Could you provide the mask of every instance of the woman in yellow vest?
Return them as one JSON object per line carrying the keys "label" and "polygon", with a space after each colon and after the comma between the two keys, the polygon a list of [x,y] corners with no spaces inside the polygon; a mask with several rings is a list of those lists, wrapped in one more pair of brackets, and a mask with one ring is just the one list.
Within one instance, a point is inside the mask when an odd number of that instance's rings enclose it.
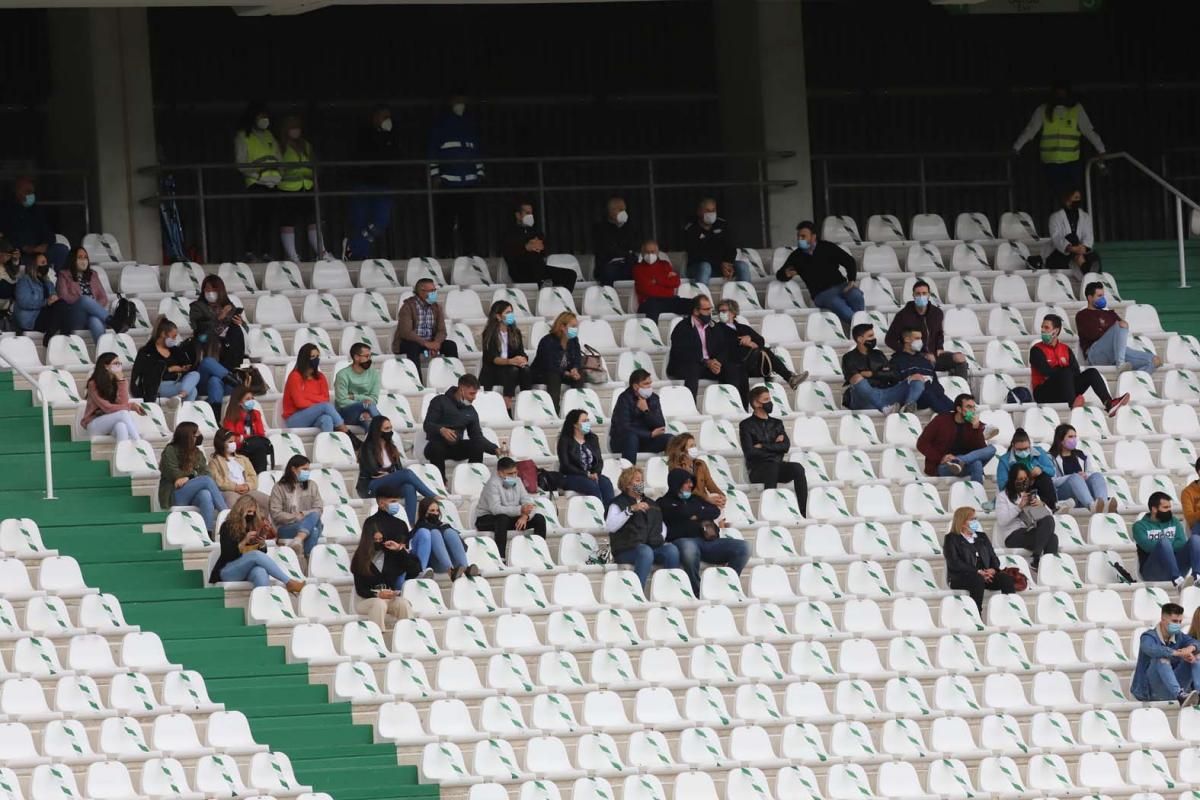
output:
{"label": "woman in yellow vest", "polygon": [[260,198],[266,195],[274,195],[282,177],[278,167],[281,157],[279,145],[270,128],[270,118],[264,103],[254,102],[247,106],[242,116],[234,142],[236,163],[243,179],[245,190],[252,198],[245,205],[245,261],[257,260],[257,254],[262,254],[262,261],[271,260],[267,238],[269,234],[274,203]]}
{"label": "woman in yellow vest", "polygon": [[1019,154],[1023,147],[1041,131],[1040,158],[1048,181],[1057,198],[1066,191],[1082,185],[1081,136],[1086,136],[1100,155],[1105,153],[1105,146],[1093,127],[1085,110],[1074,96],[1068,83],[1058,83],[1052,89],[1048,100],[1036,109],[1027,125],[1013,145],[1014,153]]}
{"label": "woman in yellow vest", "polygon": [[284,214],[281,218],[280,236],[287,259],[299,263],[300,257],[296,248],[294,223],[299,220],[307,229],[307,237],[314,259],[333,257],[323,249],[315,219],[315,209],[312,195],[313,183],[313,168],[309,166],[288,166],[312,162],[314,153],[311,142],[304,137],[301,119],[296,115],[290,115],[284,118],[280,131],[279,139],[282,144],[282,179],[277,188],[289,198],[283,205]]}

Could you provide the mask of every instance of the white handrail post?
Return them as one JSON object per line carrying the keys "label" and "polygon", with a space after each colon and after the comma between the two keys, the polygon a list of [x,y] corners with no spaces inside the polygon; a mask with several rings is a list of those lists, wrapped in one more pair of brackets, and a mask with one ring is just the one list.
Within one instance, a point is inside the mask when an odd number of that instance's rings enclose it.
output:
{"label": "white handrail post", "polygon": [[50,500],[57,499],[54,493],[50,425],[50,405],[39,385],[37,389],[42,408],[43,436],[46,492],[45,499]]}
{"label": "white handrail post", "polygon": [[1185,248],[1185,241],[1183,207],[1182,198],[1176,194],[1175,201],[1177,224],[1177,240],[1179,263],[1180,288],[1188,288],[1186,271]]}

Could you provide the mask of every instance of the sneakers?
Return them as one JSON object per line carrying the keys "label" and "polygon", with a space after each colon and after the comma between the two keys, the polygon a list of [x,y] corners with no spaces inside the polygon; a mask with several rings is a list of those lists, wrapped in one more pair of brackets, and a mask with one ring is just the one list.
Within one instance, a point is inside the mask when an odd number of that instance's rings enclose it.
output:
{"label": "sneakers", "polygon": [[1075,505],[1074,500],[1061,500],[1056,503],[1055,508],[1055,513],[1065,513],[1073,509]]}
{"label": "sneakers", "polygon": [[1133,370],[1133,365],[1128,362],[1125,362],[1117,366],[1117,373],[1119,374]]}
{"label": "sneakers", "polygon": [[1077,395],[1070,405],[1072,409],[1078,408],[1082,408],[1085,404],[1083,395]]}
{"label": "sneakers", "polygon": [[950,477],[957,477],[961,476],[963,469],[962,464],[956,460],[944,465],[950,473]]}
{"label": "sneakers", "polygon": [[1175,578],[1177,579],[1172,580],[1172,585],[1176,591],[1181,591],[1184,587],[1186,582],[1183,576]]}
{"label": "sneakers", "polygon": [[901,411],[906,414],[916,414],[918,411],[918,405],[915,403],[909,403],[902,406]]}
{"label": "sneakers", "polygon": [[995,437],[1001,432],[998,428],[994,426],[989,425],[984,428],[984,436],[985,440],[990,440]]}
{"label": "sneakers", "polygon": [[1196,706],[1199,701],[1200,703],[1200,693],[1195,690],[1190,691],[1181,691],[1177,699],[1180,704],[1181,708],[1186,708]]}
{"label": "sneakers", "polygon": [[885,417],[895,413],[900,409],[900,404],[895,403],[886,406],[881,409],[881,411]]}
{"label": "sneakers", "polygon": [[803,370],[796,373],[788,380],[789,387],[794,390],[808,378],[809,372]]}
{"label": "sneakers", "polygon": [[291,594],[299,594],[305,586],[305,582],[298,580],[289,580],[286,584],[287,591]]}
{"label": "sneakers", "polygon": [[1119,408],[1127,404],[1130,399],[1130,395],[1126,393],[1112,399],[1107,407],[1108,416],[1113,417],[1115,416]]}
{"label": "sneakers", "polygon": [[[1093,513],[1103,513],[1105,508],[1105,501],[1102,499],[1097,499],[1093,506]],[[1111,503],[1112,501],[1108,501]]]}
{"label": "sneakers", "polygon": [[475,578],[480,576],[481,572],[478,566],[474,564],[469,564],[465,571],[465,575],[469,578]]}
{"label": "sneakers", "polygon": [[434,577],[435,573],[433,569],[427,567],[418,575],[418,579],[430,579]]}

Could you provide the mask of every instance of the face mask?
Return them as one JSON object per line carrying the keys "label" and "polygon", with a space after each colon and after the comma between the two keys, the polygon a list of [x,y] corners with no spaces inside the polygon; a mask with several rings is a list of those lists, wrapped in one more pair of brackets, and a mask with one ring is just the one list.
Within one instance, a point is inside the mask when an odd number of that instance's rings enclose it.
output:
{"label": "face mask", "polygon": [[211,304],[215,304],[218,300],[219,296],[218,292],[212,291],[208,291],[210,292],[205,292],[204,296],[206,301]]}
{"label": "face mask", "polygon": [[528,228],[532,228],[534,225],[535,219],[532,214],[524,214],[521,219],[521,223],[524,227]]}
{"label": "face mask", "polygon": [[681,499],[688,500],[692,495],[692,491],[682,490],[681,489],[680,494]]}
{"label": "face mask", "polygon": [[586,435],[591,433],[592,426],[590,421],[585,421],[580,424],[580,429],[582,433]]}
{"label": "face mask", "polygon": [[254,411],[257,407],[257,400],[250,399],[245,401],[241,404],[243,409],[246,411]]}
{"label": "face mask", "polygon": [[252,512],[244,516],[244,518],[248,528],[252,528],[255,527],[257,514]]}
{"label": "face mask", "polygon": [[637,392],[640,397],[644,399],[648,399],[653,396],[653,388],[638,388]]}
{"label": "face mask", "polygon": [[968,524],[968,528],[975,533],[982,533],[982,526],[980,522],[976,519],[972,519]]}
{"label": "face mask", "polygon": [[633,483],[630,488],[633,493],[640,495],[644,493],[645,486],[644,483]]}
{"label": "face mask", "polygon": [[519,480],[515,477],[503,477],[503,485],[508,488],[512,488],[516,486]]}
{"label": "face mask", "polygon": [[796,244],[797,249],[802,252],[809,252],[810,249],[810,245],[807,239],[798,238]]}
{"label": "face mask", "polygon": [[1063,440],[1062,444],[1066,449],[1073,450],[1077,449],[1078,441],[1077,437],[1068,437]]}
{"label": "face mask", "polygon": [[305,483],[309,481],[311,477],[311,471],[308,469],[300,469],[297,477],[300,482]]}
{"label": "face mask", "polygon": [[451,107],[452,112],[456,115],[461,117],[465,114],[466,104],[464,103],[454,103]]}
{"label": "face mask", "polygon": [[119,376],[122,372],[122,365],[114,363],[109,365],[109,372],[114,375]]}
{"label": "face mask", "polygon": [[429,304],[436,304],[438,299],[438,295],[436,290],[429,292],[426,297],[425,302]]}
{"label": "face mask", "polygon": [[197,338],[198,342],[202,343],[202,344],[207,342],[208,336],[207,334],[197,334]]}
{"label": "face mask", "polygon": [[1044,343],[1049,344],[1053,341],[1054,335],[1053,333],[1042,332],[1040,335],[1040,340]]}
{"label": "face mask", "polygon": [[911,342],[912,351],[920,353],[923,349],[923,339],[916,339]]}
{"label": "face mask", "polygon": [[288,138],[292,140],[296,140],[300,139],[301,135],[301,129],[297,128],[290,128],[287,132]]}
{"label": "face mask", "polygon": [[628,220],[628,213],[624,210],[620,210],[617,214],[615,219],[618,226],[623,226]]}
{"label": "face mask", "polygon": [[29,208],[33,206],[36,201],[36,197],[35,193],[31,192],[23,198],[22,204],[25,208]]}
{"label": "face mask", "polygon": [[702,219],[705,225],[712,225],[716,222],[717,218],[717,214],[714,210],[713,212],[704,212],[702,215]]}
{"label": "face mask", "polygon": [[389,430],[385,431],[381,431],[380,434],[381,438],[385,441],[391,441],[393,437],[394,431]]}
{"label": "face mask", "polygon": [[1103,295],[1096,298],[1094,302],[1094,307],[1099,310],[1106,308],[1107,304],[1106,296]]}
{"label": "face mask", "polygon": [[576,339],[578,336],[578,327],[568,327],[566,330],[566,334],[568,339]]}
{"label": "face mask", "polygon": [[694,447],[689,447],[687,450],[687,454],[689,458],[695,459],[700,456],[700,452],[698,448]]}
{"label": "face mask", "polygon": [[503,321],[506,326],[513,326],[516,321],[515,313],[510,311],[505,314]]}
{"label": "face mask", "polygon": [[718,312],[718,321],[723,324],[727,324],[731,322],[730,315],[726,312]]}
{"label": "face mask", "polygon": [[1015,487],[1018,491],[1022,492],[1026,491],[1029,487],[1029,482],[1023,480],[1015,482]]}
{"label": "face mask", "polygon": [[1181,623],[1170,622],[1172,623],[1168,623],[1167,629],[1169,634],[1173,635],[1177,635],[1183,632],[1183,627]]}
{"label": "face mask", "polygon": [[436,520],[440,519],[440,511],[432,509],[426,512],[426,519],[437,521]]}
{"label": "face mask", "polygon": [[646,253],[642,255],[642,261],[647,264],[655,264],[658,259],[658,253]]}
{"label": "face mask", "polygon": [[762,404],[761,409],[762,407],[763,412],[769,415],[773,412],[774,407],[773,402],[769,401]]}
{"label": "face mask", "polygon": [[236,454],[236,443],[231,441],[225,445],[225,452],[230,455]]}
{"label": "face mask", "polygon": [[256,126],[259,130],[266,131],[270,126],[270,122],[269,118],[265,117],[261,117],[256,120]]}
{"label": "face mask", "polygon": [[698,314],[697,319],[703,326],[707,326],[711,324],[712,320],[711,314]]}
{"label": "face mask", "polygon": [[178,337],[169,337],[165,339],[165,345],[169,348],[173,348],[179,346],[180,341]]}
{"label": "face mask", "polygon": [[309,362],[311,367],[314,371],[318,369],[320,364],[320,357],[314,357]]}
{"label": "face mask", "polygon": [[877,343],[875,339],[864,340],[863,346],[869,351],[876,349]]}
{"label": "face mask", "polygon": [[963,410],[963,417],[966,422],[972,422],[976,419],[977,411],[973,409],[968,410]]}
{"label": "face mask", "polygon": [[400,512],[401,508],[401,504],[398,502],[392,502],[387,505],[387,514],[394,516],[398,516]]}
{"label": "face mask", "polygon": [[930,299],[928,295],[918,295],[914,297],[914,304],[916,308],[926,308],[929,304],[929,299]]}
{"label": "face mask", "polygon": [[394,126],[390,117],[382,120],[379,126],[379,129],[384,132],[390,132]]}
{"label": "face mask", "polygon": [[1155,512],[1155,517],[1157,521],[1165,523],[1170,521],[1174,518],[1172,513],[1169,509],[1168,511],[1159,511]]}
{"label": "face mask", "polygon": [[1022,449],[1020,450],[1013,450],[1013,455],[1015,459],[1021,460],[1028,459],[1032,452],[1028,449]]}

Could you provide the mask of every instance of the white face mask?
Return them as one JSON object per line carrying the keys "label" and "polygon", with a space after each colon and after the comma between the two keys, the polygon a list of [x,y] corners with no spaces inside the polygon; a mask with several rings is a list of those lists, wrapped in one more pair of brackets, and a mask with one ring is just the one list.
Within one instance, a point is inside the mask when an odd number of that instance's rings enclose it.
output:
{"label": "white face mask", "polygon": [[698,448],[693,446],[687,449],[687,454],[689,458],[695,459],[700,456],[700,452]]}
{"label": "white face mask", "polygon": [[451,107],[452,112],[456,115],[461,117],[465,114],[466,104],[461,102],[459,103],[454,103]]}
{"label": "white face mask", "polygon": [[216,303],[219,297],[218,292],[213,291],[209,291],[204,294],[205,299],[208,303],[212,304]]}
{"label": "white face mask", "polygon": [[923,339],[914,339],[911,343],[912,351],[920,353],[923,349]]}
{"label": "white face mask", "polygon": [[169,348],[173,348],[178,346],[180,342],[179,337],[166,337],[164,344]]}
{"label": "white face mask", "polygon": [[702,217],[703,222],[707,225],[711,225],[715,223],[717,219],[717,214],[714,210],[710,212],[703,212]]}
{"label": "white face mask", "polygon": [[122,373],[122,365],[115,363],[109,364],[109,371],[113,376],[117,376],[119,377]]}
{"label": "white face mask", "polygon": [[658,258],[658,253],[654,252],[655,253],[646,253],[642,255],[642,261],[647,264],[653,264],[657,262]]}
{"label": "white face mask", "polygon": [[256,121],[256,127],[260,130],[265,131],[269,129],[270,125],[270,119],[267,117],[259,117]]}
{"label": "white face mask", "polygon": [[730,314],[726,312],[719,312],[717,316],[719,322],[725,324],[729,324],[733,321]]}
{"label": "white face mask", "polygon": [[615,218],[617,226],[623,226],[628,220],[628,214],[626,210],[622,210],[617,213]]}
{"label": "white face mask", "polygon": [[300,128],[290,128],[287,132],[288,138],[292,140],[297,140],[301,138],[301,134],[302,132]]}
{"label": "white face mask", "polygon": [[528,228],[532,228],[535,222],[535,218],[533,214],[525,214],[521,219],[521,223],[524,227]]}
{"label": "white face mask", "polygon": [[231,455],[235,454],[237,449],[236,442],[231,441],[226,443],[225,450],[226,454]]}
{"label": "white face mask", "polygon": [[379,126],[380,130],[384,132],[391,132],[393,125],[391,118],[390,117],[384,119]]}

